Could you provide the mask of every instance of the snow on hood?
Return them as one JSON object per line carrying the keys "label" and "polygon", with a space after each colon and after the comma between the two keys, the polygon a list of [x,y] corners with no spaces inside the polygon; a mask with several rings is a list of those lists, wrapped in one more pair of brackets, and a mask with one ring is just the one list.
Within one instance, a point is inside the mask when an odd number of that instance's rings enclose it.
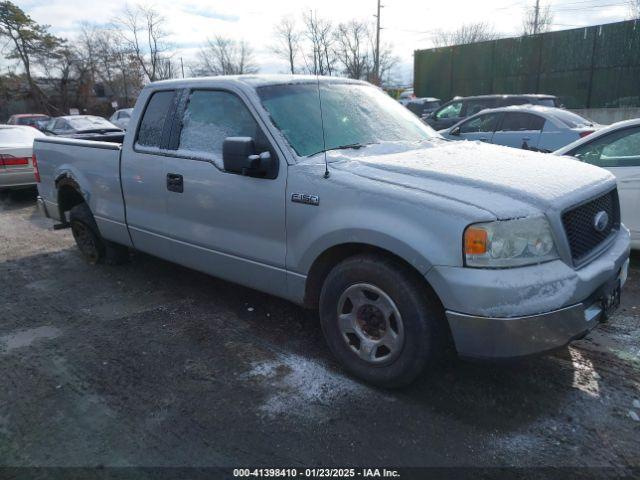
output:
{"label": "snow on hood", "polygon": [[563,209],[615,185],[615,178],[603,169],[568,158],[469,141],[457,141],[449,142],[437,139],[423,144],[376,144],[357,150],[330,151],[327,157],[334,168],[348,171],[353,174],[422,191],[468,203],[492,212],[499,218],[510,218],[538,214],[540,210]]}

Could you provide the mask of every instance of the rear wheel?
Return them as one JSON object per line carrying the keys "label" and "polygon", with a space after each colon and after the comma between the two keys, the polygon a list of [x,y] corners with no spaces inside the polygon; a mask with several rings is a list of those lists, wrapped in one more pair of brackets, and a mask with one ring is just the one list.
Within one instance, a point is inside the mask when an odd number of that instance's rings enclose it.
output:
{"label": "rear wheel", "polygon": [[351,373],[365,381],[386,387],[397,387],[406,385],[415,379],[425,368],[445,351],[449,337],[443,309],[435,295],[415,272],[393,259],[375,255],[360,255],[341,262],[330,272],[323,286],[320,298],[320,315],[322,328],[330,349]]}
{"label": "rear wheel", "polygon": [[69,214],[72,233],[78,247],[83,257],[88,263],[93,265],[101,263],[116,264],[125,263],[128,259],[128,249],[125,247],[106,240],[102,238],[94,218],[86,202],[73,207]]}

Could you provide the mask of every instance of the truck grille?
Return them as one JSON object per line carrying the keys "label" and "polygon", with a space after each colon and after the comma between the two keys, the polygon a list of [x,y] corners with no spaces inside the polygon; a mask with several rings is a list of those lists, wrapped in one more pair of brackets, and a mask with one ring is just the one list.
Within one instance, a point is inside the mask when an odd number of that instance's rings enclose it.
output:
{"label": "truck grille", "polygon": [[[574,264],[578,264],[607,239],[613,233],[619,229],[620,223],[620,213],[617,189],[613,190],[595,199],[566,211],[562,215],[562,221],[569,243]],[[595,218],[598,213],[603,211],[608,215],[609,221],[605,228],[600,231],[595,227]]]}

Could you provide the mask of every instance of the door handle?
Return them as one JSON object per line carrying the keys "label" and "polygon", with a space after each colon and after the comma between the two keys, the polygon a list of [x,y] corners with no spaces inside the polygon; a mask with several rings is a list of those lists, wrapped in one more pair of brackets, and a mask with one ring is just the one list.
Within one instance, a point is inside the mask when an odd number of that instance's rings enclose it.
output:
{"label": "door handle", "polygon": [[183,193],[183,176],[179,174],[168,173],[166,177],[167,186],[167,190],[178,193]]}

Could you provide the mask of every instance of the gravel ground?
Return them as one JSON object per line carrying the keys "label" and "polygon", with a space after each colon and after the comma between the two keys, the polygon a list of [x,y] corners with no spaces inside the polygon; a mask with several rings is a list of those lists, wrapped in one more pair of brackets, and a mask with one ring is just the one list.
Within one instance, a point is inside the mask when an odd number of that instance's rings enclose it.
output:
{"label": "gravel ground", "polygon": [[50,221],[37,216],[32,192],[16,192],[0,201],[0,466],[240,466],[251,465],[505,466],[602,467],[624,475],[640,465],[640,256],[634,255],[622,307],[614,318],[577,343],[553,355],[506,365],[457,361],[423,376],[412,387],[399,391],[383,391],[360,383],[345,375],[326,349],[315,314],[278,299],[138,253],[129,265],[88,267],[81,259],[68,230],[53,232]]}

